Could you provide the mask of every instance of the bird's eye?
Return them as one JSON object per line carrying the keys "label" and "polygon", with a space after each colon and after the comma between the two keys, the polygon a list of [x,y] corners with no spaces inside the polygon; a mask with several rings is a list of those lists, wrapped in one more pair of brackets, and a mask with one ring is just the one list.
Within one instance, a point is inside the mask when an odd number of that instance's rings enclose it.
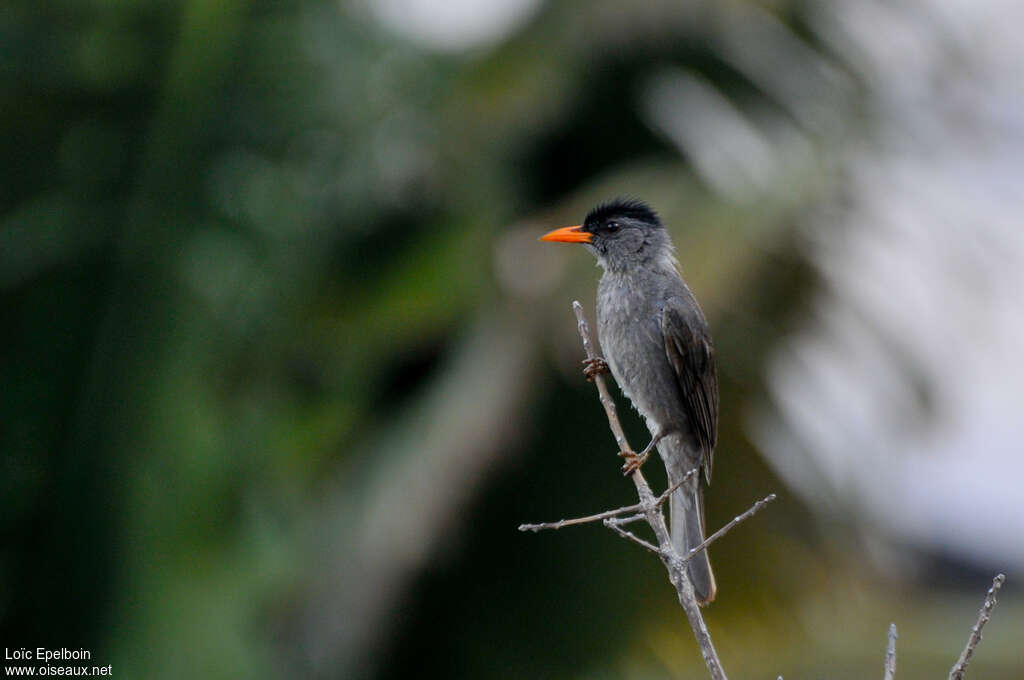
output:
{"label": "bird's eye", "polygon": [[613,232],[617,231],[620,227],[619,223],[615,221],[610,221],[605,224],[606,228],[609,232]]}

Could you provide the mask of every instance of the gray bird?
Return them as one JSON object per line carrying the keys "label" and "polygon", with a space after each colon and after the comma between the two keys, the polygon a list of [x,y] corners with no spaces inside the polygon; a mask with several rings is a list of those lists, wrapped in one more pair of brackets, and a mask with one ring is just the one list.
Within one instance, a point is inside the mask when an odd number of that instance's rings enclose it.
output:
{"label": "gray bird", "polygon": [[[597,303],[598,334],[607,364],[620,388],[645,420],[653,438],[637,460],[625,467],[628,473],[640,466],[655,445],[666,467],[670,486],[678,483],[689,471],[702,465],[705,479],[710,484],[713,452],[716,443],[719,399],[713,346],[705,317],[694,296],[680,275],[671,240],[655,211],[640,201],[619,199],[599,205],[587,215],[582,225],[562,228],[544,235],[541,240],[586,244],[604,270],[598,286]],[[704,541],[703,489],[697,474],[675,491],[670,500],[670,529],[674,547],[683,555]],[[688,571],[698,599],[703,605],[715,599],[716,586],[706,549],[689,561]],[[588,367],[591,372],[604,369],[601,365]]]}

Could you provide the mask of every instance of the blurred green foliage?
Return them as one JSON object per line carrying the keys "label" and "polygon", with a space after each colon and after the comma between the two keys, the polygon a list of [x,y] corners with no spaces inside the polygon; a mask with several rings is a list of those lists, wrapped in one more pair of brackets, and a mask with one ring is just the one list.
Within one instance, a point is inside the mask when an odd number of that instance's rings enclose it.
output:
{"label": "blurred green foliage", "polygon": [[[653,9],[635,35],[619,30],[629,14],[614,3],[552,2],[501,45],[456,55],[430,52],[386,31],[359,5],[305,1],[13,1],[0,14],[0,143],[6,171],[0,190],[0,283],[5,321],[0,428],[3,545],[0,557],[0,617],[5,645],[86,647],[122,677],[511,677],[699,675],[700,665],[656,562],[593,528],[532,537],[515,533],[517,523],[597,510],[629,502],[592,390],[574,374],[572,296],[591,301],[595,275],[581,252],[545,266],[573,269],[537,293],[523,295],[494,274],[497,243],[511,232],[575,221],[592,201],[623,192],[645,196],[669,217],[689,279],[710,311],[723,358],[723,429],[709,514],[716,525],[777,486],[743,433],[744,405],[759,396],[759,366],[814,284],[790,228],[801,207],[827,188],[810,162],[749,203],[725,201],[698,180],[676,148],[643,117],[642,93],[651,72],[673,66],[699,74],[744,107],[771,110],[781,105],[723,58],[699,14]],[[726,664],[742,674],[858,676],[880,669],[887,624],[907,603],[875,589],[801,507],[785,499],[712,552],[724,597],[708,614]],[[443,458],[461,442],[474,442],[448,471],[469,474],[420,490],[444,518],[388,582],[387,594],[347,608],[369,574],[378,574],[373,504],[407,497],[400,477],[422,445]],[[944,639],[900,663],[933,671],[948,664],[959,640]],[[863,622],[828,648],[811,631],[821,619]],[[797,33],[806,32],[799,3],[775,11]],[[957,608],[957,629],[966,630],[974,605]],[[645,437],[638,421],[628,420],[634,444]],[[411,503],[408,518],[433,516]]]}

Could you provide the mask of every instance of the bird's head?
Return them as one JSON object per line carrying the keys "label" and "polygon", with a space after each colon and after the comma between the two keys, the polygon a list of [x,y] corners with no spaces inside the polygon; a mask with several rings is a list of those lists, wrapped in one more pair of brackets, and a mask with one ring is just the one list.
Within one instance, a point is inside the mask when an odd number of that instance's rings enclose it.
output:
{"label": "bird's head", "polygon": [[561,228],[545,234],[540,240],[558,242],[583,243],[594,253],[602,267],[610,271],[621,271],[658,266],[674,266],[673,249],[668,235],[657,214],[646,203],[630,199],[616,199],[601,204],[590,211],[581,225]]}

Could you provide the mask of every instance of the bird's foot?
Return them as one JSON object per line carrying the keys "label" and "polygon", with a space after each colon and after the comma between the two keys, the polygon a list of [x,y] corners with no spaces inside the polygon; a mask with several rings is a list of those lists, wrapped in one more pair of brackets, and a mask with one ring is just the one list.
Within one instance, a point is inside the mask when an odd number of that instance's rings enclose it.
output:
{"label": "bird's foot", "polygon": [[620,451],[618,455],[626,459],[622,467],[623,476],[629,476],[636,472],[646,463],[649,456],[649,450],[638,454],[631,451]]}
{"label": "bird's foot", "polygon": [[640,453],[628,452],[620,452],[619,455],[626,458],[626,462],[623,466],[623,473],[626,477],[632,474],[645,464],[651,453],[659,442],[666,436],[672,432],[672,430],[663,430],[654,436],[644,449]]}
{"label": "bird's foot", "polygon": [[600,357],[594,357],[583,360],[584,367],[583,372],[589,382],[593,382],[597,375],[609,373],[609,368],[607,363]]}

